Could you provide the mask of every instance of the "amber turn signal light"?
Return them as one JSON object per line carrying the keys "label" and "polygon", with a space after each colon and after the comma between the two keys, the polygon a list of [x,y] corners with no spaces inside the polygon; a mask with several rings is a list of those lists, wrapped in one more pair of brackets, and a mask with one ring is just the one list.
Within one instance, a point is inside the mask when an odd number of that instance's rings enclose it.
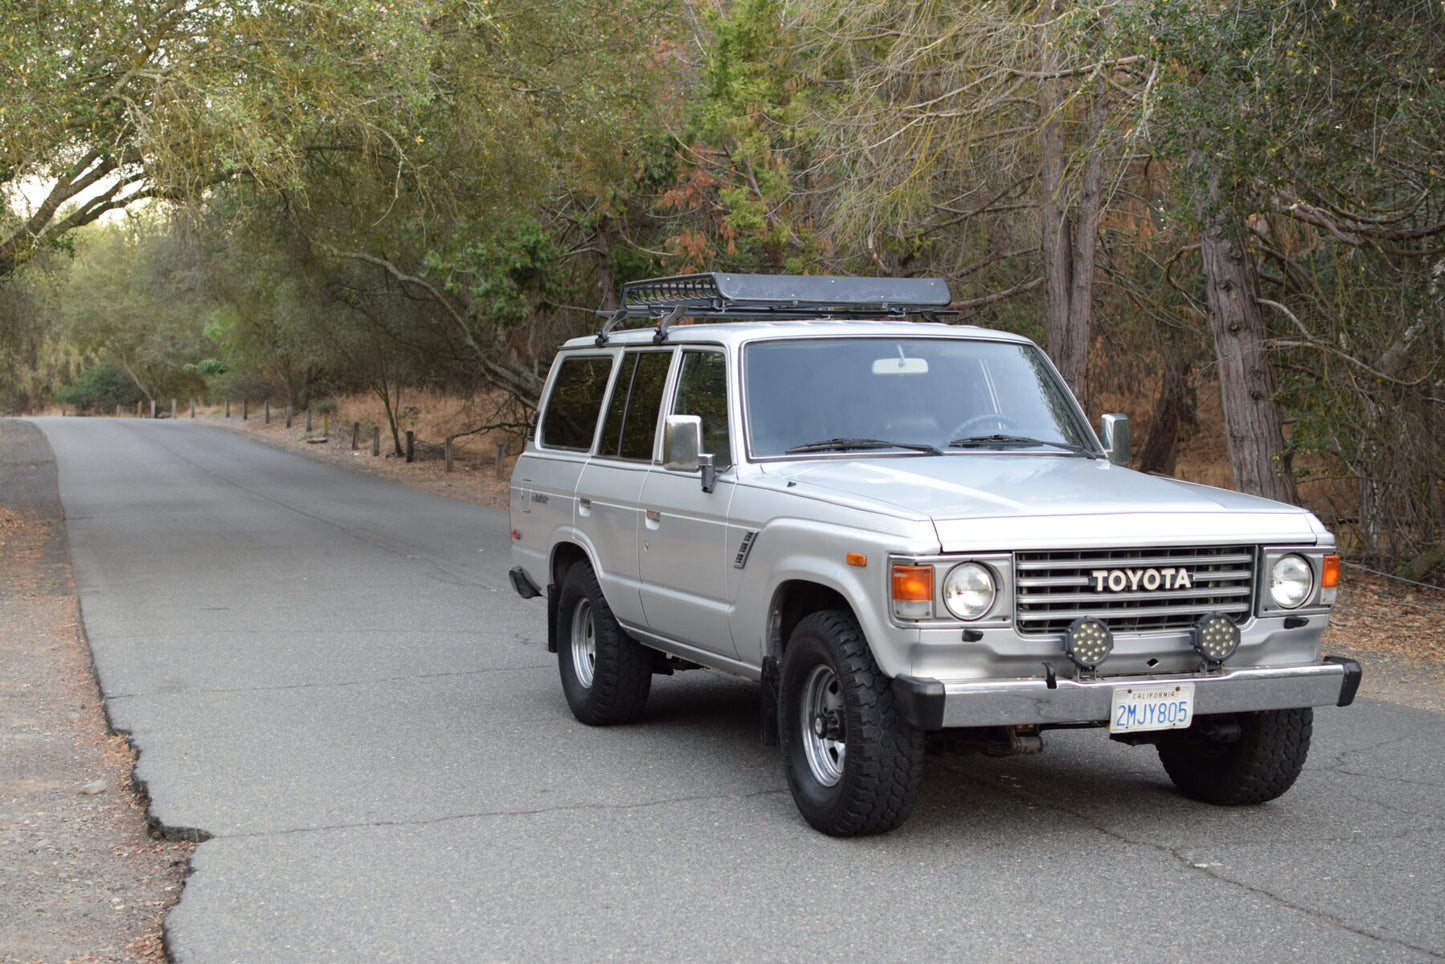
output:
{"label": "amber turn signal light", "polygon": [[1322,571],[1322,588],[1338,588],[1341,568],[1341,556],[1337,554],[1332,554],[1324,556]]}
{"label": "amber turn signal light", "polygon": [[933,566],[894,565],[892,569],[892,598],[896,601],[921,602],[931,602],[934,596],[933,577]]}

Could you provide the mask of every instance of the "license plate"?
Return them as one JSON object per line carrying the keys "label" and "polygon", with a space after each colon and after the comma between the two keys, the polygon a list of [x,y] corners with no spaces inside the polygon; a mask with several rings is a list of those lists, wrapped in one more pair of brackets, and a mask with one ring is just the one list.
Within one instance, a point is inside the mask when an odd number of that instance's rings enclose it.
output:
{"label": "license plate", "polygon": [[1118,733],[1183,728],[1189,727],[1193,717],[1194,682],[1123,687],[1116,687],[1113,691],[1112,708],[1108,726],[1109,732]]}

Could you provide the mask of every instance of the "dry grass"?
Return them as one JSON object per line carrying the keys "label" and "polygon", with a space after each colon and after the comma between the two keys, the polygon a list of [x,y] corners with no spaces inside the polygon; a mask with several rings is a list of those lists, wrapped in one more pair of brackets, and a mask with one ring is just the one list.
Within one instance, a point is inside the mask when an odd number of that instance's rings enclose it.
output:
{"label": "dry grass", "polygon": [[[519,453],[523,443],[519,432],[508,429],[476,432],[478,426],[506,421],[506,414],[499,412],[500,399],[488,396],[465,398],[433,390],[417,390],[404,393],[398,406],[398,438],[393,438],[383,403],[372,393],[335,397],[335,413],[327,416],[313,410],[310,431],[306,430],[306,412],[295,412],[291,429],[286,429],[284,406],[272,406],[268,424],[264,406],[243,407],[239,402],[231,403],[229,420],[248,430],[276,438],[298,439],[329,435],[330,443],[350,449],[353,427],[357,430],[357,449],[369,453],[374,430],[378,430],[381,456],[395,456],[398,440],[404,445],[406,430],[415,433],[418,461],[441,459],[446,438],[454,436],[454,465],[464,471],[494,466],[497,445],[502,445],[509,459]],[[226,421],[224,404],[198,407],[198,417]],[[186,407],[182,407],[180,417],[188,417]]]}

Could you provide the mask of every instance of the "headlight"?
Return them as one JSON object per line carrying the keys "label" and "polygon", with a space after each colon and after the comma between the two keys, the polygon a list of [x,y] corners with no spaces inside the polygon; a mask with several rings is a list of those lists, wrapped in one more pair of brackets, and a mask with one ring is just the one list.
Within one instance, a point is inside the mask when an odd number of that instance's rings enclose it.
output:
{"label": "headlight", "polygon": [[985,615],[992,606],[996,597],[996,587],[992,571],[977,562],[967,562],[954,567],[945,578],[943,589],[943,600],[950,613],[961,620],[970,621],[978,619]]}
{"label": "headlight", "polygon": [[1314,574],[1309,564],[1302,556],[1295,554],[1287,554],[1276,560],[1271,569],[1269,590],[1272,601],[1281,608],[1292,609],[1298,608],[1308,600],[1314,588]]}

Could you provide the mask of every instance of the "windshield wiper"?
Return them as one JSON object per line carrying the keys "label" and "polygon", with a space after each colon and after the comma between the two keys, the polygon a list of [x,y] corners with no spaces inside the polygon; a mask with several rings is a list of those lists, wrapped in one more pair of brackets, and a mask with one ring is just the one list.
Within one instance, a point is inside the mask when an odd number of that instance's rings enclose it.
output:
{"label": "windshield wiper", "polygon": [[935,455],[943,454],[938,448],[930,444],[901,442],[870,438],[834,438],[804,444],[788,448],[785,454],[796,454],[812,452],[839,451],[895,448]]}
{"label": "windshield wiper", "polygon": [[1044,440],[1025,436],[1002,434],[994,434],[983,436],[972,436],[952,440],[949,444],[949,448],[975,448],[1011,445],[1036,445],[1057,448],[1079,456],[1093,459],[1101,457],[1096,453],[1083,447],[1065,442]]}

